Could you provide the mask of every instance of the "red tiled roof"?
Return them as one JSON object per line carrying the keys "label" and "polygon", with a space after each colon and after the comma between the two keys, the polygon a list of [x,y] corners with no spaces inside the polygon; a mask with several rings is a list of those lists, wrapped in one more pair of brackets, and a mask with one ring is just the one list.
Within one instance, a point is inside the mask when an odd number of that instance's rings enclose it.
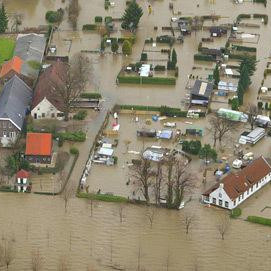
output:
{"label": "red tiled roof", "polygon": [[218,188],[220,183],[224,183],[224,189],[228,196],[233,200],[237,198],[238,196],[242,194],[259,181],[269,173],[271,172],[271,166],[265,158],[261,156],[248,165],[248,166],[236,173],[231,173],[226,176],[219,182],[206,191],[203,195],[207,197],[211,193]]}
{"label": "red tiled roof", "polygon": [[16,177],[17,178],[29,178],[29,174],[30,175],[28,171],[21,169],[21,170],[17,172]]}
{"label": "red tiled roof", "polygon": [[27,133],[26,142],[26,149],[25,154],[28,155],[40,155],[44,156],[51,155],[52,147],[52,134],[48,133]]}
{"label": "red tiled roof", "polygon": [[22,67],[23,62],[21,58],[17,56],[14,56],[12,59],[3,64],[0,73],[0,77],[2,77],[6,75],[7,73],[11,71],[11,70],[16,72],[16,73],[20,74],[21,70],[21,65]]}
{"label": "red tiled roof", "polygon": [[60,111],[63,111],[63,106],[64,106],[63,102],[59,96],[59,95],[54,94],[54,85],[57,84],[63,84],[62,78],[65,76],[65,71],[67,68],[67,64],[63,62],[59,61],[57,61],[43,71],[39,77],[36,87],[34,91],[34,95],[31,109],[33,109],[46,97],[47,100]]}

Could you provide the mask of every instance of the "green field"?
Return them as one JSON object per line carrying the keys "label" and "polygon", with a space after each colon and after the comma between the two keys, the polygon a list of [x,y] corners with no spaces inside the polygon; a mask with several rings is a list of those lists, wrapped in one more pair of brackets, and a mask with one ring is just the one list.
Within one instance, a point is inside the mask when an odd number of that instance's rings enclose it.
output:
{"label": "green field", "polygon": [[0,38],[0,63],[1,65],[4,61],[9,60],[12,58],[14,49],[15,47],[15,41],[11,39],[5,38]]}

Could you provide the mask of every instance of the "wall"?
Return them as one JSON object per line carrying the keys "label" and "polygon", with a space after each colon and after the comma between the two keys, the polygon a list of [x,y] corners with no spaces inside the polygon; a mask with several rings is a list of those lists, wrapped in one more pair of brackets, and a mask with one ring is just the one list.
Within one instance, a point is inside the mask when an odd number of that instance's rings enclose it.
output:
{"label": "wall", "polygon": [[[11,121],[7,120],[0,120],[0,140],[3,147],[8,147],[10,144],[11,143],[15,141],[20,131],[19,130]],[[12,133],[14,134],[11,134]]]}
{"label": "wall", "polygon": [[[37,118],[36,119],[43,119],[47,118],[48,119],[52,119],[52,118],[61,120],[64,118],[62,117],[57,117],[57,114],[62,112],[56,109],[45,97],[36,107],[32,109],[31,114],[31,116],[35,119],[35,114],[37,114]],[[42,117],[42,114],[44,114],[44,117]],[[52,117],[52,114],[54,114],[54,117]]]}

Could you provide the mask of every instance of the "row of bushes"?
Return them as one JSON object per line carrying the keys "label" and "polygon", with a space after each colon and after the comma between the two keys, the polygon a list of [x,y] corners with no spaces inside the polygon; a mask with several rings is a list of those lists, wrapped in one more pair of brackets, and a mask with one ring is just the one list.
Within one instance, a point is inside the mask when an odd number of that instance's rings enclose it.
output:
{"label": "row of bushes", "polygon": [[[264,14],[252,14],[253,16],[253,18],[263,18],[264,20],[264,24],[267,24],[268,22],[268,15]],[[247,19],[251,18],[251,14],[239,14],[237,17],[237,22],[240,22],[242,18],[243,19]]]}
{"label": "row of bushes", "polygon": [[[231,54],[230,52],[229,57],[230,59],[234,59],[241,60],[247,57],[247,55],[241,54]],[[255,55],[251,55],[250,57],[256,59],[256,56]]]}
{"label": "row of bushes", "polygon": [[236,45],[231,46],[238,51],[254,52],[256,52],[257,49],[255,47],[251,47]]}
{"label": "row of bushes", "polygon": [[248,216],[247,219],[247,221],[254,223],[260,224],[264,225],[271,226],[271,219],[257,216]]}
{"label": "row of bushes", "polygon": [[163,65],[156,65],[154,68],[155,71],[165,71],[166,69],[167,68]]}
{"label": "row of bushes", "polygon": [[95,24],[85,24],[84,26],[83,24],[82,30],[84,31],[97,30],[97,25]]}
{"label": "row of bushes", "polygon": [[81,93],[80,96],[81,98],[90,99],[98,99],[102,98],[101,94],[99,93],[90,93],[86,92],[88,93]]}
{"label": "row of bushes", "polygon": [[267,4],[267,0],[253,0],[254,3],[260,3],[264,4],[265,8]]}
{"label": "row of bushes", "polygon": [[214,57],[210,55],[199,54],[195,54],[194,56],[194,60],[203,61],[207,61],[212,62],[216,61]]}
{"label": "row of bushes", "polygon": [[[174,108],[166,106],[159,106],[161,107],[156,106],[152,106],[136,105],[118,105],[119,108],[125,110],[129,110],[148,111],[155,111],[160,112],[161,117],[162,116],[175,117],[186,117],[187,113],[187,111],[182,111],[178,108]],[[199,114],[200,117],[205,117],[205,113],[201,112]]]}
{"label": "row of bushes", "polygon": [[118,76],[117,78],[119,83],[136,84],[148,84],[167,85],[175,85],[176,83],[176,78],[164,77],[148,77],[130,76]]}
{"label": "row of bushes", "polygon": [[73,132],[66,132],[58,133],[57,136],[58,137],[62,140],[72,141],[77,142],[84,142],[86,139],[86,133],[82,131],[77,131]]}
{"label": "row of bushes", "polygon": [[121,202],[123,203],[128,202],[128,199],[124,197],[112,195],[106,194],[96,194],[90,193],[78,192],[77,195],[78,198],[84,198],[92,200],[96,200],[108,202]]}

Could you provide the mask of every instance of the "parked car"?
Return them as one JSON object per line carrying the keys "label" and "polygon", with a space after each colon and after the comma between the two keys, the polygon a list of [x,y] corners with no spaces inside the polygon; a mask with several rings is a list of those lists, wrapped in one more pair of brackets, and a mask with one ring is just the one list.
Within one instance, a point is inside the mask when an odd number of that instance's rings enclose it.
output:
{"label": "parked car", "polygon": [[232,164],[232,167],[238,169],[240,169],[243,163],[242,160],[236,159],[235,159]]}

